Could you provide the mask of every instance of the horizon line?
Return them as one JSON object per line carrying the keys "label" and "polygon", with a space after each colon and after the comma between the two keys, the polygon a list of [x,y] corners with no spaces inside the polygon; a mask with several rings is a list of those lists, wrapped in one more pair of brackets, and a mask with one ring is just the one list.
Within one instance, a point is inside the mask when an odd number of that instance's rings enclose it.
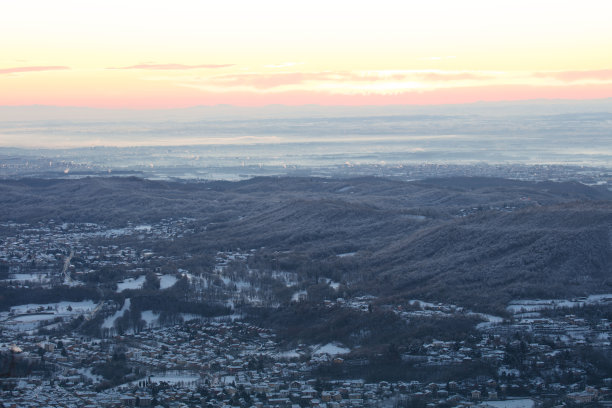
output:
{"label": "horizon line", "polygon": [[372,108],[395,107],[432,107],[453,106],[508,103],[545,102],[573,102],[578,103],[583,102],[612,100],[612,96],[607,97],[577,99],[575,98],[542,98],[520,99],[516,100],[512,99],[502,99],[493,101],[489,100],[483,100],[468,102],[430,103],[403,103],[353,105],[343,104],[332,105],[326,104],[316,104],[312,103],[306,104],[296,105],[276,103],[261,105],[217,104],[200,104],[181,107],[144,108],[132,107],[100,107],[81,105],[59,105],[39,104],[17,105],[0,105],[0,109],[5,108],[32,108],[36,107],[53,108],[104,110],[109,111],[113,110],[130,111],[161,111],[180,110],[196,108],[204,108],[225,107],[255,109],[270,107],[286,107],[297,108],[304,107],[341,108]]}

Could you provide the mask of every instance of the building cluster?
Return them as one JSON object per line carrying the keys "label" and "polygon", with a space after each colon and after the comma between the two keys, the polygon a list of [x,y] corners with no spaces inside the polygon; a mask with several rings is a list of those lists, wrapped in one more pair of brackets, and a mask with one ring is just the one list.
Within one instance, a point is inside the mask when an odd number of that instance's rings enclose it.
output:
{"label": "building cluster", "polygon": [[136,225],[129,222],[124,228],[111,228],[93,223],[62,223],[51,220],[30,225],[13,222],[4,222],[0,224],[0,230],[4,230],[0,245],[0,264],[6,268],[5,276],[0,276],[0,284],[10,287],[51,287],[58,284],[78,285],[85,275],[101,268],[121,268],[127,272],[136,274],[160,265],[176,262],[184,259],[188,254],[180,258],[155,253],[148,249],[114,245],[108,243],[113,239],[125,236],[134,236],[147,241],[174,239],[193,232],[192,219],[181,218],[179,219],[165,219],[150,225]]}
{"label": "building cluster", "polygon": [[[340,344],[298,345],[289,350],[271,330],[243,322],[238,314],[206,319],[184,313],[180,325],[173,322],[149,324],[138,330],[111,330],[123,314],[130,311],[130,297],[125,297],[121,306],[110,300],[18,305],[0,313],[0,407],[62,406],[67,407],[195,406],[226,407],[316,407],[323,408],[397,406],[503,408],[499,401],[515,401],[513,408],[529,408],[542,403],[612,405],[612,378],[593,377],[593,366],[579,353],[596,352],[609,353],[612,336],[612,322],[601,316],[591,319],[572,314],[571,307],[612,303],[612,295],[596,295],[584,299],[518,301],[508,307],[511,319],[476,313],[454,305],[413,300],[401,305],[383,305],[377,297],[365,295],[324,301],[327,307],[348,308],[365,314],[382,307],[409,322],[414,319],[469,317],[479,321],[477,335],[453,341],[429,339],[415,347],[397,350],[398,360],[413,373],[443,371],[462,373],[446,382],[416,381],[367,381],[345,374],[355,372],[349,368],[368,366],[377,357]],[[147,272],[162,264],[180,265],[181,260],[146,250],[95,242],[127,235],[151,239],[170,239],[193,232],[192,219],[168,219],[152,225],[129,225],[114,230],[91,223],[75,224],[49,222],[32,225],[9,223],[0,224],[4,232],[0,248],[0,262],[6,267],[0,284],[9,287],[47,287],[80,285],[82,276],[105,267],[120,268],[132,277],[122,276],[115,291],[140,288]],[[213,273],[195,276],[180,268],[173,276],[158,271],[161,291],[186,277],[194,296],[234,304],[260,305],[266,297],[258,271],[247,267],[252,252],[228,251],[217,253]],[[309,296],[296,274],[267,270],[270,279],[286,288],[297,303]],[[107,338],[80,335],[79,327],[99,315],[103,317],[102,329],[108,323]],[[148,309],[140,314],[153,322],[161,314]],[[326,283],[340,295],[340,284],[327,279]],[[567,313],[546,313],[551,308],[567,308]]]}
{"label": "building cluster", "polygon": [[[562,402],[584,403],[595,401],[610,401],[612,378],[603,379],[602,384],[590,385],[580,361],[567,358],[572,348],[560,348],[535,341],[531,343],[487,333],[473,346],[462,343],[435,340],[422,346],[421,354],[402,353],[402,359],[412,363],[414,371],[431,365],[449,366],[479,361],[497,368],[497,375],[481,375],[439,383],[390,381],[369,382],[351,379],[320,379],[318,368],[364,363],[358,359],[353,360],[348,349],[330,345],[316,348],[301,345],[295,350],[282,352],[273,332],[247,323],[193,320],[179,325],[156,328],[108,339],[101,339],[67,335],[59,337],[34,335],[23,335],[5,339],[1,352],[15,360],[15,366],[26,363],[35,368],[29,375],[22,377],[8,375],[1,379],[0,399],[5,406],[26,407],[52,406],[85,407],[161,406],[166,407],[200,406],[223,407],[233,406],[252,407],[375,407],[417,400],[435,406],[471,407],[520,395],[527,396],[537,402],[546,399]],[[118,361],[130,369],[115,383],[103,376],[105,367],[112,367]],[[518,365],[513,361],[514,356],[520,358]]]}

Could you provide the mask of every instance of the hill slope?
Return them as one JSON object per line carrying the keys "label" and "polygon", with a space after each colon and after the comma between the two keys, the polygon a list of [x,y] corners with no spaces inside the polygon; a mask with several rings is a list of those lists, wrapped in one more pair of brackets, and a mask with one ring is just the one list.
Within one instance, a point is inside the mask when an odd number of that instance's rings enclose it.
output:
{"label": "hill slope", "polygon": [[[0,181],[0,219],[31,223],[53,219],[60,222],[95,222],[113,226],[171,218],[190,217],[198,227],[192,235],[180,238],[171,244],[174,250],[212,252],[229,248],[255,249],[300,273],[317,269],[316,276],[326,276],[345,283],[347,290],[384,296],[453,301],[483,310],[491,306],[499,307],[514,298],[572,296],[612,291],[612,192],[576,183],[537,183],[487,178],[451,178],[404,182],[369,177],[350,179],[285,178],[257,178],[240,182],[166,182],[127,178],[89,178],[74,180],[32,180]],[[356,254],[347,258],[336,255],[348,252]]]}

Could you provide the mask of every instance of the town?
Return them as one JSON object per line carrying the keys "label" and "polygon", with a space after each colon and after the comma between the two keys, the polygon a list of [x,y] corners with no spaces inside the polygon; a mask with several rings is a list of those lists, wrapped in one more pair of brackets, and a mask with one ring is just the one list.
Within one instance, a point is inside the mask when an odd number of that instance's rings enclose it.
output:
{"label": "town", "polygon": [[[272,329],[249,322],[247,307],[280,308],[281,299],[273,298],[267,279],[287,288],[292,304],[309,302],[309,291],[296,273],[277,271],[256,271],[249,264],[257,250],[217,252],[210,270],[196,275],[184,267],[194,258],[189,254],[165,255],[149,248],[107,244],[129,236],[144,244],[188,235],[199,227],[190,219],[163,219],[159,223],[110,228],[94,223],[76,224],[40,222],[34,225],[6,222],[0,225],[3,233],[0,257],[3,267],[1,285],[12,290],[66,288],[74,290],[91,286],[93,271],[108,268],[122,272],[101,285],[119,297],[11,305],[0,316],[2,367],[0,398],[5,407],[50,406],[164,406],[322,407],[361,406],[522,407],[588,404],[612,405],[612,377],[599,375],[610,372],[605,360],[596,357],[610,349],[612,322],[601,314],[584,315],[591,308],[610,310],[612,294],[565,300],[517,300],[508,305],[506,316],[488,315],[450,304],[412,300],[393,304],[370,294],[344,297],[346,283],[320,278],[332,295],[321,301],[324,308],[334,310],[347,309],[366,315],[374,309],[393,314],[404,321],[473,319],[476,334],[448,341],[427,337],[422,341],[372,353],[337,342],[322,344],[289,343]],[[212,315],[132,309],[133,295],[150,285],[162,294],[183,282],[189,289],[186,296],[198,301],[213,299],[220,309]],[[386,379],[375,374],[377,365],[392,366],[403,373]],[[354,253],[344,253],[340,258],[351,258]]]}

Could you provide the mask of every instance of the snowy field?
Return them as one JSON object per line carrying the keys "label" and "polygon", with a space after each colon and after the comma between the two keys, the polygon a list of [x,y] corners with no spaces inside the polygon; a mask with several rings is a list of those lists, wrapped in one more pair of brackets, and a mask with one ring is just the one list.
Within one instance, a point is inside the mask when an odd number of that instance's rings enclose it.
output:
{"label": "snowy field", "polygon": [[502,317],[488,314],[473,312],[457,306],[456,305],[437,303],[426,302],[421,300],[409,300],[409,305],[420,308],[420,311],[413,311],[403,312],[408,316],[430,316],[451,317],[458,313],[467,316],[474,316],[485,321],[476,325],[476,329],[485,329],[495,325],[501,324],[504,320]]}
{"label": "snowy field", "polygon": [[153,383],[158,383],[165,382],[169,384],[174,384],[181,383],[186,384],[195,383],[200,381],[200,376],[193,372],[169,371],[170,372],[156,374],[149,377],[150,381]]}
{"label": "snowy field", "polygon": [[117,319],[123,315],[125,311],[129,311],[131,304],[131,300],[130,298],[126,298],[123,305],[121,309],[117,311],[111,316],[107,317],[103,322],[101,327],[104,329],[104,328],[109,329],[114,327],[114,323],[116,319]]}
{"label": "snowy field", "polygon": [[32,322],[36,322],[55,319],[53,318],[57,317],[57,316],[51,313],[45,313],[41,314],[32,314],[22,315],[14,318],[13,321],[27,323]]}
{"label": "snowy field", "polygon": [[4,279],[4,281],[16,281],[22,284],[27,282],[40,283],[38,284],[47,283],[50,281],[49,275],[46,273],[18,273],[14,274],[10,274],[8,279]]}
{"label": "snowy field", "polygon": [[468,315],[472,315],[485,320],[485,322],[480,323],[476,325],[477,330],[478,329],[483,329],[488,328],[495,325],[501,324],[504,320],[502,317],[486,314],[480,313],[476,313],[470,312],[472,313],[468,313]]}
{"label": "snowy field", "polygon": [[130,278],[126,279],[123,281],[118,283],[116,292],[119,293],[127,289],[141,289],[143,286],[145,281],[145,277],[146,276],[142,275],[137,278]]}
{"label": "snowy field", "polygon": [[76,302],[66,301],[54,303],[40,304],[28,304],[11,307],[9,312],[4,312],[0,313],[0,321],[2,321],[3,327],[18,332],[29,332],[36,329],[47,322],[53,324],[45,326],[49,328],[58,324],[52,322],[58,319],[64,321],[83,315],[88,315],[92,313],[97,306],[91,299],[86,301]]}
{"label": "snowy field", "polygon": [[141,319],[145,321],[147,325],[148,328],[155,327],[158,323],[159,313],[156,313],[151,310],[141,311]]}
{"label": "snowy field", "polygon": [[329,343],[322,346],[316,346],[313,350],[312,354],[316,356],[318,355],[322,355],[326,354],[330,356],[342,355],[350,353],[351,349],[344,347],[338,343]]}
{"label": "snowy field", "polygon": [[599,304],[612,303],[612,294],[599,294],[597,295],[593,295],[583,298],[569,300],[563,299],[545,299],[519,300],[511,301],[506,309],[511,313],[514,314],[529,312],[534,312],[548,309],[571,308],[582,307],[588,305],[595,305]]}
{"label": "snowy field", "polygon": [[276,357],[280,359],[290,359],[297,358],[301,357],[301,355],[298,351],[294,350],[290,350],[288,351],[287,351],[276,353]]}
{"label": "snowy field", "polygon": [[[131,290],[141,289],[144,285],[146,279],[146,275],[141,275],[135,278],[128,278],[122,281],[117,283],[117,288],[116,292],[119,293],[125,290],[133,289]],[[176,276],[169,274],[159,275],[158,276],[160,283],[160,289],[166,289],[172,287],[178,280]]]}
{"label": "snowy field", "polygon": [[62,316],[83,314],[92,312],[96,305],[95,301],[89,300],[79,302],[63,301],[62,302],[43,304],[29,304],[10,307],[11,314],[22,314],[40,312],[51,312],[57,315],[62,315]]}
{"label": "snowy field", "polygon": [[166,274],[159,277],[160,281],[160,289],[166,289],[171,287],[176,283],[178,279],[174,275],[170,275]]}

